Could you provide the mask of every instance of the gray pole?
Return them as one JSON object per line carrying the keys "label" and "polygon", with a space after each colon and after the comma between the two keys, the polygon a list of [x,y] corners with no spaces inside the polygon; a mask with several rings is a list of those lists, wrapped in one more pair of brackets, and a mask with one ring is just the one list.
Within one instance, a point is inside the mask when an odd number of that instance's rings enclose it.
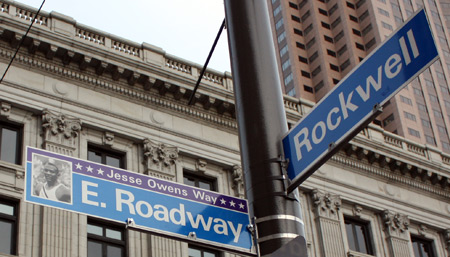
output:
{"label": "gray pole", "polygon": [[[300,205],[294,193],[287,195],[280,164],[277,160],[282,153],[281,138],[287,131],[287,125],[275,55],[274,45],[270,25],[266,0],[225,0],[225,8],[234,86],[235,99],[240,141],[241,155],[246,185],[246,191],[250,206],[251,215],[256,218],[258,237],[258,243],[261,255],[271,254],[282,246],[298,236],[305,237]],[[300,253],[296,256],[307,256],[307,253]]]}

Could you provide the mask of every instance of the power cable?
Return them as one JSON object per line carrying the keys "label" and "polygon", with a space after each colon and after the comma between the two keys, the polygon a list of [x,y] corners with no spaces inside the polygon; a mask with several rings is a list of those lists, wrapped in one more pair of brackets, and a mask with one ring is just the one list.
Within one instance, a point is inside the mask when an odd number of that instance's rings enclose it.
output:
{"label": "power cable", "polygon": [[202,79],[210,60],[217,44],[222,32],[225,27],[225,19],[224,19],[222,24],[216,37],[212,47],[207,58],[205,63],[202,69],[199,77],[193,90],[189,100],[188,105],[192,105],[193,100],[196,92]]}
{"label": "power cable", "polygon": [[1,84],[8,71],[14,60],[19,50],[28,34],[31,29],[32,25],[35,23],[36,19],[40,12],[45,2],[45,0],[43,0],[43,1],[37,12],[32,20],[32,21],[23,37],[22,37],[16,50],[7,67],[2,76],[0,80],[0,84]]}

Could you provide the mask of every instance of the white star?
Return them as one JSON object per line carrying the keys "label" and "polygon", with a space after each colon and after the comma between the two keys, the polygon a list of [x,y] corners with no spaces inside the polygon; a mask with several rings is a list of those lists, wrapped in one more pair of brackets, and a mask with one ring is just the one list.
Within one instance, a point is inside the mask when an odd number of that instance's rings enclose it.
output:
{"label": "white star", "polygon": [[103,171],[104,172],[101,168],[97,170],[97,171],[99,175],[103,175]]}
{"label": "white star", "polygon": [[87,169],[87,171],[92,173],[93,172],[93,168],[90,166],[88,166]]}
{"label": "white star", "polygon": [[234,201],[230,201],[230,205],[231,207],[235,207],[235,202]]}
{"label": "white star", "polygon": [[240,203],[239,206],[240,209],[244,209],[244,204]]}
{"label": "white star", "polygon": [[83,166],[79,163],[77,163],[76,166],[77,169],[81,170]]}
{"label": "white star", "polygon": [[220,199],[222,205],[226,205],[226,200],[222,198],[223,199]]}

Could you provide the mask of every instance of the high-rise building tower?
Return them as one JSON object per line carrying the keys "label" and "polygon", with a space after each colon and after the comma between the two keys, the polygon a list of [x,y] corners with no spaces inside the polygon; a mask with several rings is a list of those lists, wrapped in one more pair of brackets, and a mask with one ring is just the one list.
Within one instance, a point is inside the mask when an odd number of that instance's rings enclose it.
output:
{"label": "high-rise building tower", "polygon": [[393,32],[418,10],[425,9],[439,51],[440,59],[400,92],[384,106],[384,110],[375,122],[386,130],[416,142],[439,148],[446,153],[450,153],[449,131],[450,127],[450,96],[449,92],[450,68],[449,32],[450,24],[450,2],[446,0],[346,0],[268,0],[272,12],[275,40],[277,47],[284,92],[291,96],[317,102],[328,92]]}

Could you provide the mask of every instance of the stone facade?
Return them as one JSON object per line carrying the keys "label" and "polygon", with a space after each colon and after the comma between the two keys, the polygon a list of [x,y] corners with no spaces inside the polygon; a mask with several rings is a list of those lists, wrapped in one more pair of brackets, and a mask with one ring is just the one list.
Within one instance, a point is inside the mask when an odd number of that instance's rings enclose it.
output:
{"label": "stone facade", "polygon": [[[88,216],[31,204],[23,201],[24,179],[24,156],[26,145],[84,159],[88,158],[88,149],[91,145],[123,154],[128,170],[182,183],[185,173],[210,179],[218,192],[239,197],[245,196],[233,99],[231,74],[208,70],[197,94],[193,107],[186,104],[197,79],[201,66],[166,54],[162,49],[146,44],[137,44],[79,24],[69,17],[54,12],[41,14],[24,43],[0,88],[0,124],[19,124],[21,128],[22,161],[16,164],[0,160],[0,199],[18,202],[17,256],[37,257],[42,256],[69,257],[86,256]],[[384,257],[413,256],[412,238],[419,238],[431,242],[435,256],[448,256],[450,241],[450,157],[435,148],[415,143],[371,125],[360,133],[299,188],[309,253],[311,257],[332,256]],[[3,0],[0,15],[0,71],[5,69],[28,25],[29,17],[37,10],[12,2]],[[169,257],[188,256],[189,243],[129,229],[126,235],[127,257]],[[366,225],[372,254],[368,255],[351,249],[346,228],[349,219]],[[285,107],[289,122],[294,123],[311,109],[311,102],[285,97]],[[236,254],[221,251],[219,256],[232,257]]]}

